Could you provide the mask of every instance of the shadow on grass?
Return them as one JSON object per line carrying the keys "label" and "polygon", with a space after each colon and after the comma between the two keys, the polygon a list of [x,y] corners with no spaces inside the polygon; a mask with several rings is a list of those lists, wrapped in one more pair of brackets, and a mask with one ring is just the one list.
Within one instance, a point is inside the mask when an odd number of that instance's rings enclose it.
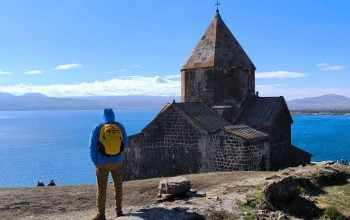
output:
{"label": "shadow on grass", "polygon": [[277,210],[281,210],[285,213],[289,214],[296,217],[308,219],[318,218],[322,216],[325,210],[317,207],[314,201],[306,198],[312,196],[316,196],[326,193],[323,187],[328,186],[342,185],[347,184],[347,176],[345,173],[330,169],[329,170],[325,170],[315,174],[309,178],[305,177],[295,177],[291,176],[271,184],[265,191],[265,195],[268,202],[272,208]]}
{"label": "shadow on grass", "polygon": [[127,216],[139,217],[140,218],[148,220],[152,220],[156,219],[163,220],[203,220],[206,218],[201,215],[197,213],[191,211],[187,208],[178,208],[178,207],[170,209],[159,207],[154,207],[156,208],[152,208],[146,209],[148,208],[137,210],[139,211],[129,213]]}
{"label": "shadow on grass", "polygon": [[296,217],[309,219],[314,218],[319,218],[322,214],[322,210],[317,207],[312,201],[308,200],[301,196],[302,190],[304,195],[306,193],[315,195],[321,193],[322,189],[318,186],[310,181],[306,179],[291,177],[287,177],[287,178],[272,184],[267,188],[265,192],[265,196],[268,202],[273,209],[279,210],[283,210],[283,212]]}

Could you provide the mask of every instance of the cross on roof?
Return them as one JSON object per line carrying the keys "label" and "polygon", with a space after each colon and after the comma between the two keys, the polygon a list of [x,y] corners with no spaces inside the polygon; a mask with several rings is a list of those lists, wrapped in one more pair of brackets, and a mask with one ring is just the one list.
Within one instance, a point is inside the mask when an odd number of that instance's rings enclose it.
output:
{"label": "cross on roof", "polygon": [[215,11],[219,12],[219,7],[220,3],[219,0],[217,0],[217,3],[215,5],[217,6],[217,10]]}

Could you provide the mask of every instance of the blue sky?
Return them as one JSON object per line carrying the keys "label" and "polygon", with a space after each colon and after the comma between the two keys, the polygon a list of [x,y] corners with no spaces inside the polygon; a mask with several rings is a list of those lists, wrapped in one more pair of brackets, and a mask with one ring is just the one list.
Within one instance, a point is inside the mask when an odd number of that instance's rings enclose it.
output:
{"label": "blue sky", "polygon": [[[99,0],[0,0],[0,92],[7,92],[18,95],[29,92],[39,92],[51,96],[112,95],[180,95],[180,70],[215,15],[215,0],[164,0],[140,1]],[[256,66],[256,86],[262,96],[284,96],[288,99],[307,97],[333,93],[350,96],[350,58],[350,0],[221,0],[220,11],[222,18],[245,50]]]}

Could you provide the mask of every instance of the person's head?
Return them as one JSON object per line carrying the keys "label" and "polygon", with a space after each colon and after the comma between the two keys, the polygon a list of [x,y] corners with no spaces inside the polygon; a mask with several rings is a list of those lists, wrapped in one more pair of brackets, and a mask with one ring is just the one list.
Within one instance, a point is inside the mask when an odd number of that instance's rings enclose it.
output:
{"label": "person's head", "polygon": [[112,109],[110,108],[105,108],[104,111],[103,119],[107,122],[114,122],[115,120],[115,115]]}

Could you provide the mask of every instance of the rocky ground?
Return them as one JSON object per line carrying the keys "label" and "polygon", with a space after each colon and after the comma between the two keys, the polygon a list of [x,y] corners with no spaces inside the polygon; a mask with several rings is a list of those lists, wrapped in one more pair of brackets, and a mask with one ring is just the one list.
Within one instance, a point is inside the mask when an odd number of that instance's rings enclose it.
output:
{"label": "rocky ground", "polygon": [[[191,182],[194,191],[187,196],[167,201],[159,202],[156,197],[160,178],[154,179],[125,182],[123,201],[125,216],[119,219],[302,219],[309,218],[350,219],[350,166],[331,164],[319,163],[304,167],[290,168],[276,172],[224,172],[189,175],[185,175]],[[95,214],[95,186],[90,184],[85,186],[63,186],[9,189],[0,189],[0,219],[91,219]],[[107,219],[114,219],[112,184],[108,186],[107,209]]]}

